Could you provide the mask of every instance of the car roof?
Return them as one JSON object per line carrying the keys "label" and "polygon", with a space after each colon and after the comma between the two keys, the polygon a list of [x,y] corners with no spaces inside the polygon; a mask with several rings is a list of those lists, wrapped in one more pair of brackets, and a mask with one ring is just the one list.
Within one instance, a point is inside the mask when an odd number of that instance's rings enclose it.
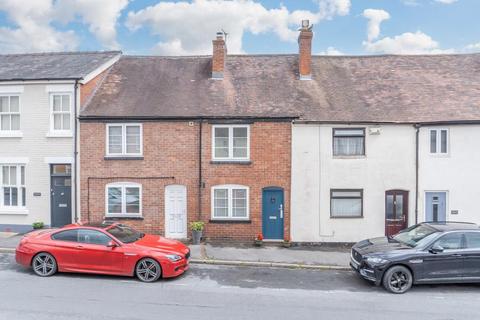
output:
{"label": "car roof", "polygon": [[475,223],[461,222],[443,221],[445,222],[425,222],[421,224],[427,225],[439,231],[445,231],[466,230],[480,230],[479,226]]}
{"label": "car roof", "polygon": [[118,224],[117,222],[113,221],[105,221],[101,222],[83,223],[74,224],[66,226],[64,227],[85,227],[92,228],[107,229],[113,226]]}

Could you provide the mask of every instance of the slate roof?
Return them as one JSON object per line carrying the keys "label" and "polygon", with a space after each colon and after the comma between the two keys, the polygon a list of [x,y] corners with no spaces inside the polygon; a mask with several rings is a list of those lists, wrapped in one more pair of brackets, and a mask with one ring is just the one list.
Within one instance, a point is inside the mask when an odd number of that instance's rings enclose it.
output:
{"label": "slate roof", "polygon": [[462,54],[464,55],[384,56],[312,56],[312,81],[300,81],[297,74],[298,66],[297,55],[247,55],[227,56],[225,80],[210,80],[211,57],[151,57],[124,56],[114,65],[90,102],[81,112],[81,118],[193,118],[197,117],[214,118],[296,118],[307,121],[335,122],[411,123],[457,121],[480,121],[480,54]]}
{"label": "slate roof", "polygon": [[18,54],[12,54],[0,55],[0,81],[25,80],[39,80],[62,79],[79,79],[84,77],[102,65],[120,54],[120,51],[107,51],[103,52],[69,52]]}

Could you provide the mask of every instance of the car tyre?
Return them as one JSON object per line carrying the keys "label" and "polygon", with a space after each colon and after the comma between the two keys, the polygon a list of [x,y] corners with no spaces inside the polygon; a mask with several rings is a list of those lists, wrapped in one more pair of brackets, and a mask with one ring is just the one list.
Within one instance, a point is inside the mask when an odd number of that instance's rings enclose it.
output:
{"label": "car tyre", "polygon": [[55,259],[51,254],[44,252],[36,254],[32,260],[32,267],[35,274],[42,277],[47,277],[51,276],[57,272],[57,263]]}
{"label": "car tyre", "polygon": [[161,267],[159,263],[155,260],[151,258],[142,258],[137,264],[135,269],[135,273],[138,279],[143,282],[155,282],[161,277],[162,273]]}
{"label": "car tyre", "polygon": [[403,266],[391,266],[385,273],[383,279],[383,285],[386,290],[392,293],[398,294],[402,294],[408,291],[412,287],[413,281],[413,276],[410,270]]}

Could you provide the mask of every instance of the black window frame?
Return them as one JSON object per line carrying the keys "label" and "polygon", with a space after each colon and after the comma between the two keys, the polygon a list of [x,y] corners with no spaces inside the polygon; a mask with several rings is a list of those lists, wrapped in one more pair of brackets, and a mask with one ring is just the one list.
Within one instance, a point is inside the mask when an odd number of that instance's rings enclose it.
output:
{"label": "black window frame", "polygon": [[114,241],[112,237],[111,237],[106,233],[99,230],[92,229],[86,228],[79,228],[78,230],[77,228],[78,234],[78,238],[80,238],[80,231],[84,231],[95,232],[99,233],[103,235],[109,239],[109,241],[107,241],[107,243],[103,244],[87,242],[80,241],[80,239],[77,240],[78,243],[93,245],[108,246],[108,243],[112,241]]}
{"label": "black window frame", "polygon": [[[78,229],[69,229],[67,230],[62,230],[54,233],[49,237],[53,240],[58,241],[73,242],[78,243]],[[72,240],[56,239],[56,236],[68,232],[75,232],[76,234],[76,240],[74,241]]]}
{"label": "black window frame", "polygon": [[468,231],[467,230],[464,234],[464,243],[465,249],[470,250],[480,250],[480,247],[474,248],[469,248],[469,244],[468,237],[469,234],[476,235],[480,237],[480,232]]}
{"label": "black window frame", "polygon": [[[354,219],[363,218],[364,216],[364,189],[330,189],[330,218],[333,219]],[[360,215],[348,216],[337,216],[333,215],[332,202],[333,199],[360,199],[361,201],[361,210]],[[360,192],[360,197],[337,197],[339,196],[334,197],[333,194],[335,192]]]}
{"label": "black window frame", "polygon": [[446,251],[448,250],[451,251],[460,250],[464,250],[466,247],[466,239],[465,232],[461,231],[455,231],[451,232],[447,232],[441,235],[433,241],[431,245],[430,244],[430,248],[434,247],[441,239],[450,236],[455,235],[459,235],[461,238],[461,243],[460,248],[456,249],[442,248]]}
{"label": "black window frame", "polygon": [[[335,157],[354,157],[365,156],[366,154],[366,128],[364,127],[354,127],[350,128],[346,127],[340,127],[336,128],[332,128],[332,155]],[[350,155],[346,154],[336,154],[335,151],[335,138],[338,138],[336,137],[351,138],[355,138],[362,137],[363,139],[362,153],[360,154],[354,154]],[[361,135],[345,135],[337,136],[336,133],[338,131],[342,131],[342,130],[346,131],[347,130],[362,130],[363,134]]]}

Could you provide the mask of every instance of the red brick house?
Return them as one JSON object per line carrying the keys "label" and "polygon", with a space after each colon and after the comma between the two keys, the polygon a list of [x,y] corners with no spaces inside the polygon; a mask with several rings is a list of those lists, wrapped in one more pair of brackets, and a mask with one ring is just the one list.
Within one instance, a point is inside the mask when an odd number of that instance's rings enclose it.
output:
{"label": "red brick house", "polygon": [[[301,50],[300,60],[297,55],[227,56],[225,42],[221,34],[213,42],[213,56],[184,57],[124,56],[112,68],[80,115],[81,175],[81,220],[90,222],[113,219],[132,225],[141,230],[177,238],[190,237],[189,222],[201,220],[207,224],[203,235],[210,239],[251,240],[262,232],[265,238],[279,240],[290,237],[291,122],[302,114],[295,103],[290,102],[298,98],[288,93],[312,90],[307,81],[300,81],[309,77],[311,31],[303,30],[299,39],[300,46],[308,46],[308,50]],[[295,87],[295,90],[282,90],[282,86]],[[303,66],[299,75],[299,64]]]}

